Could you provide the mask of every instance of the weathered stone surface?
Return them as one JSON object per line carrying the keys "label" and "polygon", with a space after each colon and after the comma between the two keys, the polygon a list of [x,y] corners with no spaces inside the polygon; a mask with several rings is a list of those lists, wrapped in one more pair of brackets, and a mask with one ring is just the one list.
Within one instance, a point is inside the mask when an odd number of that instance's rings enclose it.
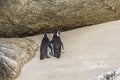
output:
{"label": "weathered stone surface", "polygon": [[0,38],[0,80],[14,80],[20,73],[23,66],[30,60],[35,56],[35,53],[37,49],[37,47],[33,41],[28,39],[8,39]]}
{"label": "weathered stone surface", "polygon": [[0,0],[0,37],[16,37],[30,35],[44,32],[45,31],[51,32],[52,31],[58,28],[63,29],[61,30],[66,30],[70,29],[87,25],[91,25],[101,23],[120,19],[120,0]]}
{"label": "weathered stone surface", "polygon": [[111,71],[103,73],[93,79],[89,79],[92,80],[120,80],[120,68],[119,67],[118,69]]}

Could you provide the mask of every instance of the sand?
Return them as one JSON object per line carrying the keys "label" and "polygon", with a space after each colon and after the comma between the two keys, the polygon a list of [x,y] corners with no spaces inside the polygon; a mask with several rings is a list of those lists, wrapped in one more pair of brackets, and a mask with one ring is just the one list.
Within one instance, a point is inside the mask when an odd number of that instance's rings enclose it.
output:
{"label": "sand", "polygon": [[[65,49],[60,59],[52,58],[41,60],[39,59],[39,55],[40,55],[39,51],[37,52],[35,57],[27,64],[23,67],[21,74],[16,80],[88,80],[93,78],[100,74],[110,70],[113,70],[120,67],[120,21],[112,21],[114,22],[105,23],[97,25],[80,28],[67,31],[61,33],[61,38],[63,42]],[[28,37],[28,38],[32,39],[39,45],[40,45],[43,35],[36,35],[38,36]],[[52,38],[52,34],[50,34],[48,35],[50,39]]]}

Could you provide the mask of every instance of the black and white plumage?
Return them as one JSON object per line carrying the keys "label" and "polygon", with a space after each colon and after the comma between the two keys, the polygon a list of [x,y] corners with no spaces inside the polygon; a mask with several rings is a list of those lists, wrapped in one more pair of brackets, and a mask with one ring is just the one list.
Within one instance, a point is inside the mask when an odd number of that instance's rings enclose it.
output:
{"label": "black and white plumage", "polygon": [[53,53],[54,51],[53,55],[54,57],[59,58],[60,58],[61,54],[61,46],[64,50],[64,47],[60,37],[60,31],[55,31],[53,37],[51,41],[51,43],[53,47]]}
{"label": "black and white plumage", "polygon": [[46,33],[45,33],[41,43],[40,52],[40,59],[43,60],[45,58],[50,58],[48,54],[48,48],[50,48],[52,54],[53,52],[52,51],[52,47],[51,47],[49,39]]}

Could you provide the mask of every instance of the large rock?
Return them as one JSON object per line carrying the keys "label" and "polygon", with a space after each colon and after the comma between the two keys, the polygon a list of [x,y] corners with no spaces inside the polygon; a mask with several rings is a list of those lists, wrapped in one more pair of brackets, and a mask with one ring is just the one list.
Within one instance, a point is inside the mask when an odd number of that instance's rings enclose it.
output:
{"label": "large rock", "polygon": [[0,80],[14,80],[20,73],[22,68],[25,64],[26,63],[30,60],[35,56],[35,53],[37,49],[37,47],[33,41],[32,40],[20,39],[5,39],[1,38],[3,39],[0,38]]}
{"label": "large rock", "polygon": [[87,25],[89,25],[101,23],[109,21],[116,20],[120,19],[120,0],[0,0],[0,37],[16,37],[30,35],[44,32],[45,31],[51,32],[59,28],[59,29],[66,30],[70,29]]}

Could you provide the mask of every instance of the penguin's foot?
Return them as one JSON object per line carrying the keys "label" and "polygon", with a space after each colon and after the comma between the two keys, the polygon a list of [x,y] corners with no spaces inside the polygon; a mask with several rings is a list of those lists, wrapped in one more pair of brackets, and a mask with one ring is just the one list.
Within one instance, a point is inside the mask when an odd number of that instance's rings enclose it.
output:
{"label": "penguin's foot", "polygon": [[49,52],[50,57],[51,56],[53,56],[55,55],[51,52]]}
{"label": "penguin's foot", "polygon": [[51,58],[51,57],[47,55],[46,58]]}

